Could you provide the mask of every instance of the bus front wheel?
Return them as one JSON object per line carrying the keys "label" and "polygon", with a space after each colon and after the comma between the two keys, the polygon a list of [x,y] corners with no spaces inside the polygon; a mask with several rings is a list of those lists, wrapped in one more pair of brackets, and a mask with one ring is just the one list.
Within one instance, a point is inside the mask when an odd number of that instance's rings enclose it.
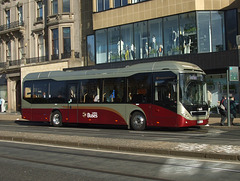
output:
{"label": "bus front wheel", "polygon": [[141,113],[139,112],[135,112],[131,117],[131,128],[135,130],[140,131],[144,130],[146,127],[146,120],[145,116]]}
{"label": "bus front wheel", "polygon": [[51,116],[51,122],[53,126],[58,127],[62,126],[62,116],[60,112],[58,111],[54,111]]}

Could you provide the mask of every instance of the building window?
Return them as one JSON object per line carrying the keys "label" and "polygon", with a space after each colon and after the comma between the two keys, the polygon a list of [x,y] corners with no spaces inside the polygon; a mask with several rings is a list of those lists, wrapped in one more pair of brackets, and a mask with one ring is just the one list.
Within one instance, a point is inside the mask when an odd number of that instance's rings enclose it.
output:
{"label": "building window", "polygon": [[97,0],[97,12],[104,11],[104,10],[108,10],[110,6],[109,4],[109,0]]}
{"label": "building window", "polygon": [[149,57],[156,57],[163,56],[163,41],[162,24],[162,20],[161,18],[159,19],[149,21],[149,26],[148,24],[149,30],[148,29],[149,34]]}
{"label": "building window", "polygon": [[119,27],[115,27],[113,28],[109,28],[108,31],[108,62],[113,62],[120,61],[120,57],[123,50],[124,43],[123,42],[120,38],[119,31]]}
{"label": "building window", "polygon": [[44,39],[42,34],[41,34],[39,35],[38,36],[38,57],[43,57],[44,55]]}
{"label": "building window", "polygon": [[225,50],[225,36],[224,31],[225,33],[224,17],[224,13],[219,11],[208,11],[204,12],[197,12],[198,33],[198,51],[199,53],[212,52],[216,52]]}
{"label": "building window", "polygon": [[140,59],[147,58],[148,56],[148,42],[147,25],[147,21],[143,22],[135,23],[134,26],[134,43],[135,47],[133,49],[135,52],[135,59]]}
{"label": "building window", "polygon": [[6,20],[7,28],[10,28],[10,10],[6,10]]}
{"label": "building window", "polygon": [[226,41],[227,49],[230,50],[235,49],[237,48],[236,41],[236,37],[238,33],[237,22],[237,11],[235,8],[234,10],[230,10],[226,11],[225,15],[226,34]]}
{"label": "building window", "polygon": [[133,60],[135,57],[135,51],[133,41],[133,24],[131,24],[127,25],[121,26],[121,40],[123,43],[123,49],[121,55],[121,60]]}
{"label": "building window", "polygon": [[212,51],[210,47],[211,30],[210,21],[210,12],[208,11],[206,12],[197,12],[197,18],[198,36],[198,52],[201,53],[211,52]]}
{"label": "building window", "polygon": [[107,63],[107,30],[105,29],[97,31],[96,32],[96,63],[99,64],[103,63]]}
{"label": "building window", "polygon": [[211,14],[211,28],[212,38],[211,42],[212,46],[212,52],[217,52],[225,50],[225,36],[224,31],[225,33],[224,16],[224,12],[218,11],[212,11]]}
{"label": "building window", "polygon": [[22,59],[23,57],[24,49],[24,45],[23,41],[24,43],[23,38],[22,38],[18,40],[18,59]]}
{"label": "building window", "polygon": [[64,54],[68,54],[71,53],[71,33],[70,29],[71,31],[70,27],[64,27],[63,30],[63,50]]}
{"label": "building window", "polygon": [[95,44],[94,35],[90,35],[88,36],[87,37],[87,63],[88,67],[90,65],[94,65],[95,63]]}
{"label": "building window", "polygon": [[39,21],[43,20],[43,12],[42,1],[38,1],[37,4],[37,21]]}
{"label": "building window", "polygon": [[53,29],[52,32],[52,55],[53,55],[52,59],[58,59],[59,51],[59,44],[58,33],[58,29]]}
{"label": "building window", "polygon": [[164,53],[165,51],[164,55],[175,55],[179,54],[179,31],[178,16],[172,16],[164,18]]}
{"label": "building window", "polygon": [[70,0],[63,0],[63,12],[70,12]]}
{"label": "building window", "polygon": [[184,54],[197,53],[197,36],[196,17],[196,13],[194,12],[190,13],[184,14],[179,15],[180,25],[180,54]]}
{"label": "building window", "polygon": [[6,48],[6,56],[7,60],[11,60],[11,41],[7,41],[9,42],[6,42],[7,47]]}
{"label": "building window", "polygon": [[19,6],[18,9],[18,19],[20,26],[23,22],[23,10],[22,6]]}
{"label": "building window", "polygon": [[58,0],[51,0],[51,5],[52,15],[54,15],[58,13]]}

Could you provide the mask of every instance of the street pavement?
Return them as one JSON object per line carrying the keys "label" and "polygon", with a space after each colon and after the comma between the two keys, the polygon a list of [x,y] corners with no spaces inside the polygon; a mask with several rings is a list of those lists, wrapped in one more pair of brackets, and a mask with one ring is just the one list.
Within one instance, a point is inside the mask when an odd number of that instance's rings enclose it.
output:
{"label": "street pavement", "polygon": [[[142,153],[160,154],[161,155],[191,157],[199,158],[229,160],[236,161],[240,161],[240,146],[228,144],[222,145],[213,144],[191,143],[172,142],[162,141],[133,140],[129,139],[128,140],[116,138],[106,138],[94,137],[78,136],[60,135],[36,133],[19,132],[7,131],[0,131],[0,140],[5,140],[25,142],[48,144],[58,145],[65,146],[86,148],[103,149],[118,151],[126,151]],[[220,126],[220,117],[210,117],[209,122],[207,126],[208,129],[229,129],[240,130],[240,118],[235,118],[234,122],[235,126],[228,127],[226,121],[225,126]],[[20,113],[0,113],[0,121],[3,120],[15,121],[17,120],[28,121],[22,119]]]}

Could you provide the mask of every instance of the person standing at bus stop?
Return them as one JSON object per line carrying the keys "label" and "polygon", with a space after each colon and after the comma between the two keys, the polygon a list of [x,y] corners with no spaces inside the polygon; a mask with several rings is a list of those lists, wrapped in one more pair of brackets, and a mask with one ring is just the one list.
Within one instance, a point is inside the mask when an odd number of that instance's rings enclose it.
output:
{"label": "person standing at bus stop", "polygon": [[223,126],[224,126],[224,123],[227,118],[227,103],[226,96],[223,96],[220,102],[219,109],[220,115],[221,113],[221,118],[220,125]]}
{"label": "person standing at bus stop", "polygon": [[236,104],[234,98],[235,97],[230,97],[230,121],[231,125],[235,125],[233,123],[234,118],[236,118],[237,111]]}

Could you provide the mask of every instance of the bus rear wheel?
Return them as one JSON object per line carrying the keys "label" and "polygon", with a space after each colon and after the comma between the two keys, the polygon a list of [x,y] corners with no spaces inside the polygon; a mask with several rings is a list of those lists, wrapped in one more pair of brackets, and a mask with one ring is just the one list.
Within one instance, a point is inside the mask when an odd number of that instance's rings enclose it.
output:
{"label": "bus rear wheel", "polygon": [[54,111],[51,116],[51,122],[53,126],[58,127],[62,126],[62,116],[60,112],[58,111]]}
{"label": "bus rear wheel", "polygon": [[141,113],[139,112],[135,112],[131,117],[131,128],[135,130],[140,131],[144,130],[146,127],[146,120],[145,116]]}

